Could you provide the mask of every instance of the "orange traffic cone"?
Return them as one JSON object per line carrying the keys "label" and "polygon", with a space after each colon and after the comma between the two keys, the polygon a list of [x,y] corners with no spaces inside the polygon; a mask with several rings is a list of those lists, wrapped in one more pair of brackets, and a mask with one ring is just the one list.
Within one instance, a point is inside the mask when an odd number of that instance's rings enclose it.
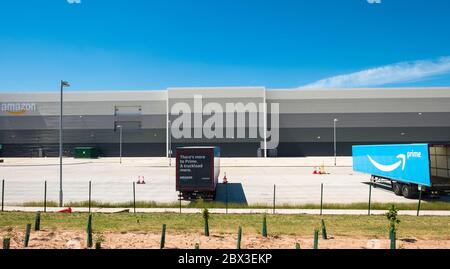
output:
{"label": "orange traffic cone", "polygon": [[327,174],[325,170],[325,166],[323,164],[320,168],[320,174]]}

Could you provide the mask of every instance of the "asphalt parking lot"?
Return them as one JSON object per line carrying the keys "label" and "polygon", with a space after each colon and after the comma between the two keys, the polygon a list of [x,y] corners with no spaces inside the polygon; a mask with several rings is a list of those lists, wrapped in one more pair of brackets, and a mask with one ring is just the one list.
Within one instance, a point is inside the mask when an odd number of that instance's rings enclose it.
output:
{"label": "asphalt parking lot", "polygon": [[[324,203],[342,203],[367,202],[369,191],[368,181],[371,176],[353,172],[350,157],[339,157],[335,168],[332,157],[311,157],[307,158],[221,158],[220,183],[226,172],[228,182],[229,202],[245,202],[249,204],[261,203],[272,204],[274,185],[276,185],[276,200],[278,204],[286,203],[291,204],[320,203],[320,187],[324,183]],[[126,202],[132,200],[132,182],[137,181],[139,176],[144,176],[145,184],[136,186],[136,200],[162,202],[175,202],[178,196],[175,187],[175,169],[173,160],[170,168],[168,158],[123,158],[121,165],[118,158],[105,158],[90,160],[65,158],[63,173],[64,201],[84,201],[88,199],[88,182],[92,180],[92,199],[107,202]],[[14,204],[42,200],[44,195],[44,181],[48,181],[47,199],[57,201],[59,190],[59,158],[6,158],[0,166],[0,179],[5,179],[5,204]],[[372,189],[372,202],[418,202],[396,196],[389,190],[380,187]],[[329,174],[321,175],[313,175],[314,166],[325,165],[325,171]],[[217,199],[224,200],[225,187],[222,183],[218,187]]]}

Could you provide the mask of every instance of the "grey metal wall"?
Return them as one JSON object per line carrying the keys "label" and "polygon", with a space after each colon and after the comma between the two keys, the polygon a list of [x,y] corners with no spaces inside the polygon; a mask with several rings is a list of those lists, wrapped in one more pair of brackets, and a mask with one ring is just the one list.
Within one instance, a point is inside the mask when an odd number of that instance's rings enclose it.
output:
{"label": "grey metal wall", "polygon": [[268,102],[278,103],[280,107],[280,144],[278,148],[278,154],[284,156],[333,155],[333,120],[338,119],[336,126],[338,155],[351,155],[351,145],[356,144],[405,143],[427,142],[432,143],[450,143],[450,88],[394,88],[392,89],[345,89],[329,90],[325,89],[277,90],[267,91]]}
{"label": "grey metal wall", "polygon": [[[64,117],[63,121],[64,133],[65,155],[72,155],[74,146],[96,146],[102,156],[119,156],[119,132],[117,125],[123,125],[123,156],[163,156],[165,152],[166,130],[166,105],[167,95],[166,91],[132,91],[130,92],[69,92],[64,94]],[[2,156],[36,156],[41,152],[46,156],[58,156],[59,126],[59,93],[25,93],[23,94],[0,94],[0,103],[34,103],[37,108],[33,111],[28,111],[22,115],[11,115],[6,111],[0,111],[0,142],[3,146]],[[140,108],[130,113],[120,113],[121,108]]]}
{"label": "grey metal wall", "polygon": [[[193,96],[202,95],[203,104],[214,102],[224,107],[229,103],[263,103],[265,99],[269,105],[279,104],[280,142],[276,152],[270,151],[271,155],[290,156],[333,155],[333,119],[337,118],[337,142],[339,155],[350,155],[352,144],[432,142],[437,143],[450,143],[450,88],[376,89],[343,89],[335,90],[313,89],[299,89],[291,90],[281,89],[267,90],[263,87],[246,87],[242,88],[170,88],[165,91],[95,92],[69,92],[65,94],[64,113],[64,128],[65,154],[70,156],[75,146],[97,146],[103,156],[118,156],[119,134],[117,125],[123,125],[124,156],[167,156],[167,132],[168,120],[173,122],[178,116],[166,114],[176,103],[183,102],[193,108]],[[41,152],[48,157],[58,155],[59,101],[59,93],[23,93],[7,94],[1,93],[0,103],[33,102],[36,106],[36,110],[26,112],[21,115],[12,115],[6,111],[0,111],[0,141],[2,156],[36,156]],[[171,139],[172,151],[178,146],[195,145],[219,145],[224,156],[257,156],[262,138],[244,139],[226,138],[218,139]],[[271,113],[269,108],[267,117],[270,123]],[[203,120],[207,120],[208,115],[202,115]],[[248,125],[241,127],[248,132]],[[247,124],[250,116],[246,114]],[[237,127],[232,131],[237,134]]]}
{"label": "grey metal wall", "polygon": [[[232,114],[225,111],[227,104],[232,104],[241,103],[245,105],[249,103],[256,104],[260,104],[264,103],[265,87],[244,87],[240,88],[169,88],[168,91],[169,104],[168,102],[169,115],[169,119],[172,124],[179,115],[173,112],[174,104],[185,103],[190,107],[192,113],[191,118],[192,125],[194,122],[194,118],[197,114],[194,105],[194,96],[201,96],[203,106],[210,103],[215,103],[224,109],[223,117],[224,119],[224,126],[214,126],[218,128],[224,128],[224,138],[205,139],[203,134],[201,139],[194,137],[195,129],[200,130],[193,125],[191,133],[192,135],[190,139],[184,138],[177,139],[172,136],[171,141],[171,148],[173,152],[177,146],[213,145],[221,147],[221,154],[224,156],[257,156],[260,143],[263,139],[259,136],[256,138],[249,138],[249,114],[244,111],[240,111]],[[226,136],[227,131],[225,127],[225,118],[233,116],[236,124],[238,114],[244,115],[246,124],[245,126],[236,126],[232,128],[233,137]],[[238,138],[238,131],[244,131],[247,135],[243,138]],[[208,119],[211,115],[202,115],[203,122]]]}

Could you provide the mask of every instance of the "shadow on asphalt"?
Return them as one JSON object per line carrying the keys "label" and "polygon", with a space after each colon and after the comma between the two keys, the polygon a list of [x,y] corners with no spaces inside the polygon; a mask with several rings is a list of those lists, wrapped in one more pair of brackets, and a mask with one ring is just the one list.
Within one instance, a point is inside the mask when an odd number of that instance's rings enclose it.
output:
{"label": "shadow on asphalt", "polygon": [[216,197],[215,201],[225,203],[227,199],[226,200],[226,195],[228,192],[228,203],[240,204],[247,205],[247,201],[246,196],[241,183],[226,183],[228,184],[219,183],[217,186],[216,193]]}
{"label": "shadow on asphalt", "polygon": [[[375,189],[380,189],[384,191],[392,193],[392,195],[395,195],[392,190],[391,185],[390,183],[386,182],[380,182],[373,184],[375,183],[369,182],[364,182],[362,183],[368,185],[372,185],[372,188]],[[450,195],[432,196],[431,196],[427,194],[423,194],[422,199],[424,201],[433,201],[450,202]],[[414,199],[417,200],[419,199]]]}

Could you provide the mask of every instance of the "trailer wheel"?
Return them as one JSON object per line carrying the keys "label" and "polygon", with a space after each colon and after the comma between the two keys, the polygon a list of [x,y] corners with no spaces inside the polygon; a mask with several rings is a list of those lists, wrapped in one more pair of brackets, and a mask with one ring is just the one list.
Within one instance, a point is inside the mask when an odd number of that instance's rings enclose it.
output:
{"label": "trailer wheel", "polygon": [[408,185],[406,184],[402,186],[402,193],[404,197],[410,199],[417,198],[417,189],[413,188],[416,186],[412,185]]}
{"label": "trailer wheel", "polygon": [[397,182],[393,182],[392,187],[394,193],[398,196],[402,196],[403,194],[402,188],[402,184],[401,184]]}

